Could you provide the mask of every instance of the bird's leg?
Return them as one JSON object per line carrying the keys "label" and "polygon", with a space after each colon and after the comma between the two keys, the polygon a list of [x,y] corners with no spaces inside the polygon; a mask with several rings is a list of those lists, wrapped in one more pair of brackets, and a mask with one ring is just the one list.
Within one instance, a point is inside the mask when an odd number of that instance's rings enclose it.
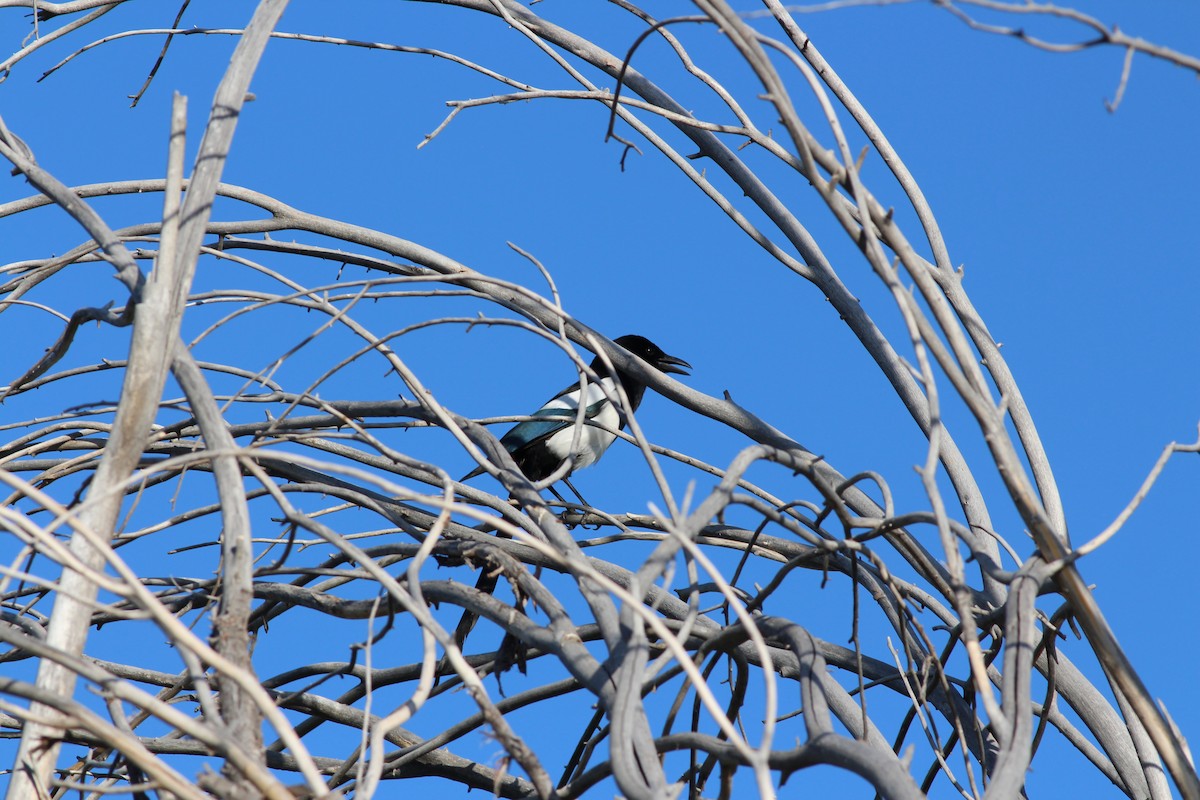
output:
{"label": "bird's leg", "polygon": [[553,485],[550,485],[546,487],[564,507],[564,511],[569,509],[572,504],[568,501],[557,491]]}
{"label": "bird's leg", "polygon": [[581,520],[587,512],[586,508],[591,508],[570,481],[564,478],[563,482],[568,486],[579,502],[577,503],[569,501],[552,485],[546,487],[562,505],[563,509],[560,519],[569,529],[579,522],[568,518],[574,516]]}
{"label": "bird's leg", "polygon": [[568,516],[573,513],[574,503],[566,500],[561,493],[559,493],[552,485],[546,487],[562,505],[562,510],[560,514],[560,520],[568,529],[574,526],[573,522],[568,521]]}
{"label": "bird's leg", "polygon": [[569,480],[569,478],[564,477],[562,481],[571,491],[578,500],[580,504],[585,510],[593,507],[583,498],[581,494],[573,485]]}

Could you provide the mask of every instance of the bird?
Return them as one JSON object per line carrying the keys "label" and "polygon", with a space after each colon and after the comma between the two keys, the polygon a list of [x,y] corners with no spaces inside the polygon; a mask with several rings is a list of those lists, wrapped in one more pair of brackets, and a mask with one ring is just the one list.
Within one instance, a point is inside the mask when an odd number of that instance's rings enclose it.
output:
{"label": "bird", "polygon": [[[535,482],[548,478],[569,458],[571,463],[563,480],[584,506],[589,505],[568,480],[573,471],[596,463],[616,438],[614,431],[623,429],[627,422],[625,414],[614,405],[613,399],[620,398],[615,389],[618,380],[629,402],[626,412],[633,413],[640,405],[647,387],[643,381],[619,369],[612,373],[602,357],[598,356],[589,365],[597,380],[589,380],[585,390],[579,382],[572,383],[556,394],[525,421],[517,424],[499,440],[526,477]],[[669,355],[646,337],[631,334],[619,337],[614,342],[661,372],[687,375],[692,366],[681,358]],[[514,664],[524,673],[524,648],[507,632],[499,648],[495,666],[497,677]],[[460,652],[479,617],[474,612],[465,610],[452,635]],[[479,593],[492,594],[497,586],[500,571],[482,569],[475,588]],[[584,419],[602,426],[584,424],[581,430],[574,428],[582,396],[584,404]],[[447,671],[448,656],[443,656],[435,673],[439,677]],[[485,472],[478,466],[459,481],[465,481]],[[567,501],[551,486],[550,491],[567,506]]]}
{"label": "bird", "polygon": [[[642,380],[619,369],[613,375],[602,357],[598,356],[589,365],[598,380],[589,382],[585,390],[577,381],[555,395],[525,421],[518,424],[504,434],[500,441],[526,477],[535,482],[543,480],[552,474],[569,458],[571,462],[563,482],[579,497],[568,479],[573,472],[596,463],[616,438],[615,431],[625,429],[626,415],[614,405],[616,381],[620,383],[628,399],[628,412],[633,413],[640,405],[647,387]],[[687,375],[692,366],[682,359],[665,353],[659,346],[643,336],[631,334],[614,339],[615,343],[663,373]],[[585,424],[576,436],[575,425],[582,394],[584,406],[584,419],[597,425]],[[485,469],[478,467],[461,480],[467,480],[482,473]]]}

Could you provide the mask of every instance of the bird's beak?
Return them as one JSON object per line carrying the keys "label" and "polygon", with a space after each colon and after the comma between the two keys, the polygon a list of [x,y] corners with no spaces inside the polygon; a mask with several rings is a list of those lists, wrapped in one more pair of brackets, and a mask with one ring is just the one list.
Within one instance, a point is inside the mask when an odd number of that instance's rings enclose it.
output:
{"label": "bird's beak", "polygon": [[689,375],[688,370],[692,368],[690,364],[682,359],[669,355],[665,355],[655,363],[659,370],[665,373],[673,373],[683,375]]}

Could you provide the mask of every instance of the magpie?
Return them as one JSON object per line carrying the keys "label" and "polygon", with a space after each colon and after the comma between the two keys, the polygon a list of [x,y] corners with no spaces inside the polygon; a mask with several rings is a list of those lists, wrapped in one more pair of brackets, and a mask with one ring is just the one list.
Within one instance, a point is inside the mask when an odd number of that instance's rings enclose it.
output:
{"label": "magpie", "polygon": [[[647,387],[641,380],[619,369],[612,373],[601,357],[597,356],[590,365],[596,381],[589,380],[585,393],[579,382],[571,384],[555,395],[527,420],[516,425],[499,440],[526,477],[535,482],[544,480],[570,459],[570,466],[563,480],[584,506],[588,505],[568,480],[571,471],[595,464],[617,437],[613,431],[624,429],[627,421],[625,414],[612,401],[619,398],[615,388],[618,380],[629,402],[626,412],[631,413],[639,407]],[[638,335],[624,335],[613,341],[661,372],[687,375],[692,366],[682,359],[667,354],[650,340]],[[515,664],[525,673],[523,650],[507,632],[498,651],[496,676]],[[452,636],[461,651],[478,618],[474,612],[465,610]],[[475,590],[487,594],[494,592],[500,574],[498,570],[482,569]],[[575,426],[582,395],[584,426],[577,432]],[[439,677],[446,672],[447,657],[443,656],[435,672]],[[485,472],[478,466],[459,481],[465,481]],[[553,487],[548,487],[560,501],[567,503]]]}
{"label": "magpie", "polygon": [[[569,457],[571,464],[563,481],[578,496],[577,492],[567,479],[572,471],[595,464],[617,437],[613,431],[624,429],[627,419],[612,401],[618,397],[614,386],[618,380],[628,399],[628,412],[635,412],[645,395],[646,383],[618,368],[613,376],[602,357],[598,356],[591,363],[591,369],[599,381],[589,381],[586,387],[584,419],[600,426],[585,424],[576,436],[575,423],[583,390],[578,382],[564,388],[533,414],[531,419],[520,423],[504,434],[500,441],[526,477],[535,483],[554,473]],[[648,339],[639,335],[624,335],[613,342],[662,372],[688,375],[692,365],[677,357],[669,355]],[[462,479],[466,480],[482,473],[484,468],[478,467]],[[576,440],[573,452],[570,445]]]}

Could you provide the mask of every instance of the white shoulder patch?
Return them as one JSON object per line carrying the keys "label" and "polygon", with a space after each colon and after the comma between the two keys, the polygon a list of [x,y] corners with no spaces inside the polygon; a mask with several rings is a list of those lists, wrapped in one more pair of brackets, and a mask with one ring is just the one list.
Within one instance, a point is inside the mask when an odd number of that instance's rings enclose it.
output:
{"label": "white shoulder patch", "polygon": [[[617,430],[621,421],[614,404],[606,402],[592,420],[592,424],[586,424],[578,432],[577,440],[575,426],[571,425],[556,433],[546,440],[546,445],[554,457],[563,460],[567,458],[572,442],[577,442],[572,454],[572,469],[580,469],[596,462],[616,438],[615,433],[608,432]],[[611,377],[602,378],[603,387],[596,383],[589,383],[586,389],[585,408],[608,398],[604,388],[615,398],[615,383]],[[545,408],[554,408],[575,411],[579,408],[580,390],[576,388],[546,404]]]}
{"label": "white shoulder patch", "polygon": [[[604,377],[600,383],[589,382],[586,388],[586,398],[584,404],[585,408],[604,399],[610,395],[616,398],[615,383],[611,377]],[[579,407],[580,389],[577,387],[571,391],[553,399],[543,407],[547,409],[562,409],[575,410]]]}

